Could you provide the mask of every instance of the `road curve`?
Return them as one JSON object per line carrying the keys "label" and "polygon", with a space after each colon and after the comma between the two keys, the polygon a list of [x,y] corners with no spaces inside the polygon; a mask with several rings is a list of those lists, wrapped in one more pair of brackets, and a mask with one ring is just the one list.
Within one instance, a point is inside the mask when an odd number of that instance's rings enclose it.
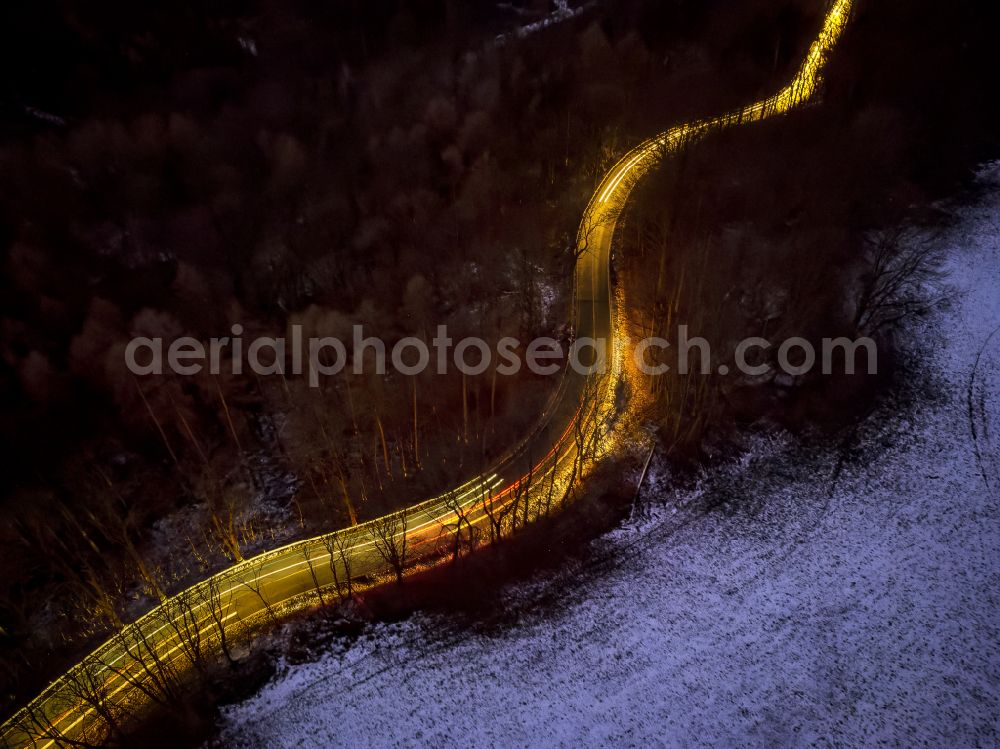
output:
{"label": "road curve", "polygon": [[605,339],[608,343],[605,370],[586,376],[566,368],[555,393],[533,431],[506,453],[495,467],[444,494],[379,519],[316,538],[292,543],[235,565],[174,596],[115,635],[53,683],[1,727],[0,740],[8,747],[76,746],[99,743],[128,713],[156,700],[175,678],[209,651],[219,652],[240,625],[277,614],[282,606],[322,588],[331,599],[342,590],[346,579],[371,582],[392,574],[394,553],[410,566],[418,562],[430,563],[455,543],[456,534],[468,535],[474,529],[487,540],[495,535],[498,523],[527,522],[553,508],[585,473],[587,463],[612,448],[610,427],[625,366],[624,338],[615,335],[620,324],[610,280],[610,250],[616,224],[634,184],[665,157],[716,130],[758,121],[786,112],[811,100],[817,91],[824,62],[840,38],[850,16],[853,0],[835,0],[829,7],[822,28],[794,79],[774,96],[718,117],[677,126],[632,148],[606,173],[586,207],[578,234],[579,256],[575,271],[573,312],[576,338]]}

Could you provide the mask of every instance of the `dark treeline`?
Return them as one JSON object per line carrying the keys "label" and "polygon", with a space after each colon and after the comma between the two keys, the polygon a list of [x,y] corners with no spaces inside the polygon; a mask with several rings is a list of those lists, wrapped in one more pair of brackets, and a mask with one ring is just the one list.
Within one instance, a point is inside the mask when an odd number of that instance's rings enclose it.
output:
{"label": "dark treeline", "polygon": [[342,377],[311,390],[301,378],[202,377],[133,378],[124,367],[123,348],[133,335],[218,337],[239,321],[246,337],[284,334],[297,322],[311,334],[344,336],[353,322],[390,341],[405,335],[429,336],[437,324],[448,324],[454,337],[561,334],[576,223],[596,180],[626,146],[671,122],[726,109],[765,92],[791,74],[822,15],[821,2],[801,1],[596,3],[572,19],[522,37],[514,30],[551,12],[543,1],[510,7],[443,0],[419,2],[95,3],[45,1],[4,5],[0,27],[0,245],[3,249],[0,387],[5,411],[0,438],[5,464],[0,535],[0,658],[4,696],[30,695],[60,662],[183,583],[278,540],[344,525],[427,495],[479,470],[533,421],[553,383],[523,378]]}
{"label": "dark treeline", "polygon": [[779,423],[794,430],[848,428],[903,364],[898,345],[907,322],[947,299],[946,281],[938,272],[941,249],[934,236],[948,217],[935,203],[969,186],[976,166],[998,153],[1000,106],[987,92],[997,90],[996,66],[990,63],[992,28],[980,3],[859,2],[853,22],[830,63],[822,103],[777,120],[715,134],[660,170],[638,190],[620,239],[622,262],[632,303],[631,321],[636,334],[675,337],[678,324],[713,342],[712,371],[722,363],[732,368],[735,345],[743,338],[760,335],[776,345],[751,361],[775,364],[777,344],[792,335],[807,338],[820,356],[822,338],[871,336],[879,346],[879,377],[868,377],[864,352],[857,359],[860,375],[845,376],[843,357],[834,356],[835,376],[801,375],[683,377],[674,373],[647,384],[656,404],[661,439],[676,456],[696,461],[739,439],[739,426]]}

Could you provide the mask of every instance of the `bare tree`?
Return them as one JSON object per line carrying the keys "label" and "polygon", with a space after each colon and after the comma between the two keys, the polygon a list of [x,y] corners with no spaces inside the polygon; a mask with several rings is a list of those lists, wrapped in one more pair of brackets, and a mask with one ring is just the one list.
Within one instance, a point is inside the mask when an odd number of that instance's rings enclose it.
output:
{"label": "bare tree", "polygon": [[249,580],[242,578],[239,581],[242,586],[253,592],[260,601],[269,618],[272,622],[277,620],[277,616],[273,608],[263,592],[263,588],[264,582],[262,572],[263,572],[264,562],[262,561],[256,564],[252,571],[252,575]]}
{"label": "bare tree", "polygon": [[[148,635],[140,624],[133,624],[125,627],[115,634],[111,640],[120,655],[102,658],[101,662],[106,669],[152,701],[163,706],[174,706],[180,703],[182,694],[178,669],[174,667],[172,655],[169,648],[161,652],[160,645],[165,641]],[[173,638],[167,638],[168,643]]]}
{"label": "bare tree", "polygon": [[118,628],[124,626],[124,622],[121,607],[125,592],[120,577],[110,572],[104,575],[100,574],[94,567],[87,563],[82,563],[76,576],[70,578],[85,602],[91,604],[109,627]]}
{"label": "bare tree", "polygon": [[408,547],[407,527],[408,519],[406,510],[384,516],[373,521],[371,527],[375,547],[380,557],[393,569],[398,584],[402,583],[404,569],[407,561]]}
{"label": "bare tree", "polygon": [[444,501],[445,506],[450,512],[452,516],[447,516],[442,523],[442,533],[451,537],[451,545],[452,561],[457,562],[461,553],[463,543],[470,552],[474,549],[477,541],[477,529],[472,524],[470,516],[471,504],[464,503],[457,492],[451,492]]}
{"label": "bare tree", "polygon": [[108,677],[110,673],[102,661],[93,657],[89,657],[65,674],[66,695],[69,699],[78,703],[87,714],[96,717],[94,721],[86,721],[81,733],[84,742],[88,745],[101,745],[109,740],[116,739],[120,741],[123,736],[122,723],[127,717],[127,710],[125,706],[115,701]]}
{"label": "bare tree", "polygon": [[[562,499],[567,500],[575,489],[577,483],[590,463],[596,458],[598,448],[607,428],[607,406],[600,397],[601,381],[594,376],[587,380],[580,396],[581,407],[572,426],[573,451],[570,463],[570,472]],[[558,469],[558,465],[554,465],[553,478]]]}
{"label": "bare tree", "polygon": [[606,211],[595,208],[585,214],[578,231],[575,244],[571,245],[571,267],[575,267],[576,263],[591,250],[597,233],[603,226],[610,226],[612,217],[616,216],[616,210]]}
{"label": "bare tree", "polygon": [[491,488],[481,496],[482,511],[487,519],[487,525],[489,533],[489,542],[494,543],[502,538],[506,533],[511,523],[510,519],[513,515],[516,508],[512,502],[501,502],[499,497],[495,496]]}
{"label": "bare tree", "polygon": [[540,513],[547,516],[550,512],[552,507],[555,495],[558,467],[563,456],[564,446],[560,443],[555,446],[553,451],[552,464],[552,468],[542,478],[539,490],[544,492],[543,496],[539,499],[540,509]]}
{"label": "bare tree", "polygon": [[211,536],[228,559],[234,562],[243,561],[243,557],[236,520],[239,500],[232,488],[228,487],[209,470],[205,477],[205,491],[207,498]]}
{"label": "bare tree", "polygon": [[[63,732],[52,723],[42,708],[32,703],[21,709],[8,723],[8,736],[4,745],[11,748],[22,745],[21,740],[25,746],[39,746],[51,742],[51,745],[58,747],[97,747],[107,742],[91,743],[81,739],[72,739],[63,735]],[[76,706],[67,706],[66,711],[71,710]]]}
{"label": "bare tree", "polygon": [[510,531],[515,531],[520,523],[522,527],[528,524],[530,507],[530,490],[533,480],[533,476],[535,469],[534,463],[529,454],[528,463],[530,467],[527,475],[517,482],[508,490],[510,499],[508,504]]}
{"label": "bare tree", "polygon": [[[329,555],[329,563],[338,595],[343,599],[350,598],[353,594],[351,544],[350,538],[346,532],[339,532],[323,536],[323,544]],[[337,565],[338,560],[343,571],[342,579]]]}
{"label": "bare tree", "polygon": [[310,553],[310,549],[308,545],[302,546],[302,555],[308,567],[311,578],[318,597],[321,605],[325,607],[326,603],[323,593],[322,586],[320,582]]}
{"label": "bare tree", "polygon": [[947,296],[941,287],[941,252],[935,237],[912,227],[899,226],[875,233],[867,238],[866,257],[869,269],[861,278],[854,321],[855,330],[869,334],[891,327],[906,318],[926,311],[941,303]]}
{"label": "bare tree", "polygon": [[[127,717],[122,705],[114,703],[104,665],[97,659],[89,657],[63,676],[63,688],[50,700],[30,703],[18,712],[9,722],[7,737],[12,743],[4,744],[12,747],[20,744],[14,743],[15,731],[21,731],[26,746],[53,745],[59,747],[98,747],[107,745],[111,741],[121,741],[123,737],[122,723]],[[52,720],[45,706],[58,717]],[[69,718],[80,718],[78,722]]]}
{"label": "bare tree", "polygon": [[90,493],[95,501],[89,503],[98,507],[97,512],[88,512],[87,516],[96,529],[125,552],[127,561],[146,587],[149,593],[161,602],[166,599],[166,595],[159,581],[157,571],[152,568],[138,549],[135,542],[138,532],[138,522],[132,506],[119,491],[108,475],[95,465],[95,471],[99,477],[102,486],[92,488]]}
{"label": "bare tree", "polygon": [[233,588],[227,588],[223,592],[223,584],[219,581],[218,576],[212,575],[201,584],[195,588],[199,604],[212,624],[218,637],[220,649],[230,666],[235,663],[227,630],[227,622],[230,617],[233,599]]}
{"label": "bare tree", "polygon": [[163,631],[171,633],[167,643],[177,642],[168,649],[179,651],[192,667],[199,671],[204,669],[207,655],[203,638],[203,630],[200,612],[203,607],[198,595],[189,589],[178,594],[167,604],[154,609],[154,620],[159,622]]}

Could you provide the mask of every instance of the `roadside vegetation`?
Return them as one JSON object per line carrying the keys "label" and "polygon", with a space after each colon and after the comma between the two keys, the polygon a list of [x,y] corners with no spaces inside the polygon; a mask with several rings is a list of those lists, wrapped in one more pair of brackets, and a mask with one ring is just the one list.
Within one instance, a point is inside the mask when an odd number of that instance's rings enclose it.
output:
{"label": "roadside vegetation", "polygon": [[780,80],[795,63],[821,10],[808,3],[748,3],[740,11],[690,2],[670,7],[640,1],[597,7],[532,34],[517,31],[548,11],[480,9],[449,1],[419,8],[384,1],[357,7],[310,4],[205,10],[200,4],[76,6],[45,3],[5,8],[3,120],[0,129],[4,269],[2,450],[9,459],[0,554],[3,694],[12,708],[112,630],[186,584],[272,545],[357,522],[438,492],[478,471],[533,423],[553,383],[533,377],[343,376],[310,389],[303,378],[214,376],[134,378],[123,365],[123,347],[133,335],[219,337],[239,322],[245,335],[286,335],[290,325],[341,338],[354,322],[390,342],[447,324],[452,335],[563,337],[576,224],[595,181],[625,146],[666,121],[731,106]]}
{"label": "roadside vegetation", "polygon": [[[882,389],[900,372],[899,336],[917,319],[948,300],[940,270],[939,233],[948,219],[937,203],[970,188],[974,166],[998,153],[998,107],[983,98],[997,77],[986,62],[989,40],[973,31],[979,11],[970,3],[959,3],[946,13],[931,3],[862,2],[828,69],[822,104],[793,112],[784,118],[717,133],[649,177],[637,189],[619,232],[616,258],[630,304],[632,337],[663,336],[675,343],[679,324],[712,343],[712,373],[725,364],[733,374],[690,378],[673,371],[646,382],[653,405],[649,417],[666,451],[682,464],[696,465],[740,444],[748,432],[778,426],[795,432],[848,430],[871,410]],[[871,337],[877,346],[877,376],[868,375],[868,354],[860,348],[851,375],[842,354],[834,358],[833,375],[821,374],[818,366],[803,376],[784,375],[776,363],[777,343],[792,337],[806,338],[819,353],[822,339]],[[752,351],[751,364],[771,364],[772,372],[757,377],[737,374],[733,362],[736,343],[753,336],[773,342],[771,349]]]}
{"label": "roadside vegetation", "polygon": [[[132,335],[209,338],[239,322],[251,335],[285,335],[290,325],[343,338],[355,322],[386,339],[428,335],[445,323],[454,336],[563,336],[576,225],[596,180],[625,148],[665,126],[728,109],[771,91],[794,71],[823,12],[816,2],[665,3],[633,0],[591,7],[574,18],[523,37],[512,32],[523,19],[457,2],[430,3],[418,11],[403,3],[272,6],[207,14],[197,5],[79,7],[70,17],[45,4],[8,11],[6,56],[33,55],[41,61],[22,79],[6,63],[0,147],[4,304],[0,382],[6,409],[0,447],[9,458],[0,534],[0,674],[11,711],[95,642],[187,583],[277,543],[356,523],[438,492],[478,471],[532,424],[553,383],[529,377],[343,376],[313,390],[301,377],[132,378],[123,365],[123,347]],[[970,166],[996,147],[986,38],[968,38],[974,4],[918,2],[864,2],[831,68],[825,104],[780,120],[711,137],[654,177],[637,192],[615,255],[635,331],[664,331],[677,321],[705,338],[730,341],[746,335],[873,335],[882,344],[881,363],[891,375],[894,329],[935,299],[908,293],[934,275],[933,246],[913,243],[900,226],[934,222],[933,199],[960,186]],[[659,438],[681,460],[697,462],[735,443],[746,425],[841,428],[877,397],[879,380],[855,377],[823,381],[662,380],[652,393]],[[604,476],[589,492],[616,498],[606,520],[627,505],[629,490]],[[180,692],[165,714],[176,721],[190,705]],[[386,559],[405,555],[384,531]],[[228,653],[207,682],[229,674]],[[898,50],[886,62],[886,28]]]}

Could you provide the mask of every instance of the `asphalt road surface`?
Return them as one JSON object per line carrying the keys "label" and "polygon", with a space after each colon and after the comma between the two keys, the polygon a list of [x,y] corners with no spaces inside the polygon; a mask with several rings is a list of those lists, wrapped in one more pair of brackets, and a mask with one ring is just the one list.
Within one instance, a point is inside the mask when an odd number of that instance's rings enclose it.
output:
{"label": "asphalt road surface", "polygon": [[362,585],[383,580],[418,563],[440,558],[460,539],[475,531],[480,539],[490,539],[501,522],[527,521],[558,504],[566,489],[585,475],[587,464],[611,447],[610,422],[616,411],[617,390],[626,365],[623,341],[616,334],[616,309],[610,281],[610,249],[618,217],[635,183],[667,156],[711,132],[779,115],[811,100],[816,94],[824,61],[837,42],[849,18],[853,0],[837,0],[830,7],[822,29],[793,81],[772,97],[719,117],[675,127],[634,147],[603,177],[584,214],[578,234],[579,257],[575,272],[574,336],[608,340],[605,372],[584,375],[567,368],[534,430],[506,453],[494,468],[449,492],[393,514],[319,538],[297,542],[240,563],[172,597],[116,635],[55,682],[2,726],[4,746],[52,747],[99,743],[123,717],[153,700],[197,660],[228,645],[243,625],[275,615],[290,602],[321,590],[331,599],[344,589],[348,578]]}

